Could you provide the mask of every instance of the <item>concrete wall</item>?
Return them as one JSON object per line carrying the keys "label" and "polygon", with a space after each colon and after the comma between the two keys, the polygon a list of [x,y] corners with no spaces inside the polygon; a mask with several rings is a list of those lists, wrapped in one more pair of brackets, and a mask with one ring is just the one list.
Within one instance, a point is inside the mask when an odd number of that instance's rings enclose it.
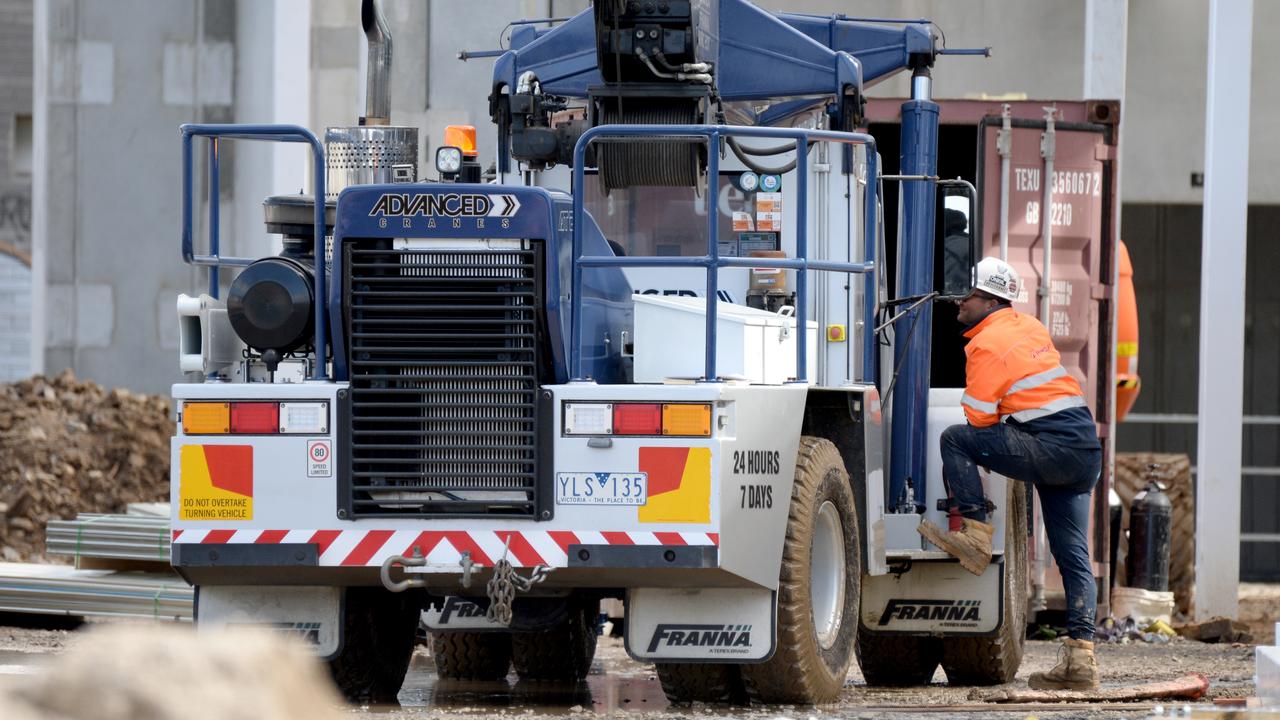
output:
{"label": "concrete wall", "polygon": [[[34,162],[31,218],[34,334],[33,367],[54,373],[66,367],[107,384],[159,391],[178,378],[173,298],[204,287],[204,275],[185,267],[178,258],[180,175],[178,124],[190,121],[297,122],[322,135],[325,126],[353,124],[363,111],[365,52],[357,0],[34,0]],[[1202,168],[1207,0],[1130,0],[1125,134],[1122,140],[1123,194],[1126,202],[1199,204],[1202,192],[1189,179]],[[493,160],[494,131],[486,115],[492,60],[457,61],[457,52],[497,49],[509,20],[574,14],[587,0],[384,0],[395,43],[392,101],[393,123],[420,126],[420,176],[433,177],[433,152],[447,123],[475,124],[484,165]],[[1011,93],[1038,98],[1079,99],[1083,95],[1084,4],[1043,0],[866,0],[855,8],[863,16],[933,17],[952,47],[994,46],[993,58],[943,57],[934,76],[939,98]],[[254,256],[274,252],[275,241],[262,230],[260,202],[266,195],[310,190],[309,160],[302,147],[238,143],[223,146],[223,252]],[[1271,132],[1280,97],[1269,90],[1280,47],[1267,41],[1280,27],[1280,3],[1255,3],[1251,203],[1280,205],[1280,135]],[[0,0],[0,63],[22,56],[21,1]],[[844,0],[761,0],[766,8],[825,14],[852,10]],[[0,163],[3,157],[5,105],[16,85],[0,78]],[[905,78],[874,88],[878,95],[906,95]],[[0,166],[0,197],[12,178]],[[11,221],[11,214],[0,214],[0,234]]]}
{"label": "concrete wall", "polygon": [[0,0],[0,381],[14,380],[29,375],[31,365],[30,318],[31,276],[30,262],[31,240],[31,176],[33,131],[32,104],[32,39],[33,33],[31,0]]}
{"label": "concrete wall", "polygon": [[178,250],[180,159],[177,125],[210,115],[227,119],[231,96],[232,4],[227,0],[155,3],[142,0],[39,0],[35,6],[35,102],[38,130],[35,146],[34,252],[40,287],[35,296],[33,317],[45,340],[38,366],[51,373],[69,367],[104,384],[160,392],[176,378],[177,341],[173,305],[177,292],[191,288],[194,274],[181,262]]}

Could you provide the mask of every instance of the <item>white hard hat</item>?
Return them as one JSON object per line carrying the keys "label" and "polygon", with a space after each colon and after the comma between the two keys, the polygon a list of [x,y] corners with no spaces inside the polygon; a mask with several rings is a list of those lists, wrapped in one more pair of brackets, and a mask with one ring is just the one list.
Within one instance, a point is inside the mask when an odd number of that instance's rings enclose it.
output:
{"label": "white hard hat", "polygon": [[975,266],[974,289],[1011,302],[1017,300],[1021,286],[1021,280],[1017,273],[1011,265],[995,257],[985,257]]}

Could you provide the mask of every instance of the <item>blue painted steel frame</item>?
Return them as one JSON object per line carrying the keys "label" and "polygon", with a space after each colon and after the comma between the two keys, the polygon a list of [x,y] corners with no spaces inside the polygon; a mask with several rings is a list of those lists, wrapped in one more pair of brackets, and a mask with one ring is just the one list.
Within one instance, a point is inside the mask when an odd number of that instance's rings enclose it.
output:
{"label": "blue painted steel frame", "polygon": [[724,267],[758,267],[795,269],[797,333],[796,352],[797,382],[807,382],[807,345],[804,328],[807,321],[807,270],[865,273],[864,294],[863,381],[875,382],[875,364],[876,258],[878,178],[874,139],[866,134],[818,130],[710,125],[623,125],[596,126],[583,133],[575,146],[573,166],[573,189],[580,190],[584,185],[585,152],[589,144],[599,137],[705,137],[709,145],[707,177],[719,176],[719,145],[721,138],[731,136],[795,140],[801,148],[811,140],[867,145],[867,190],[864,203],[864,263],[807,260],[807,153],[796,152],[797,196],[796,258],[784,259],[720,257],[718,249],[718,212],[708,212],[708,255],[697,257],[582,256],[583,192],[573,192],[573,240],[571,294],[570,374],[573,381],[587,380],[582,367],[581,330],[582,268],[591,266],[636,267],[702,267],[707,274],[704,382],[716,382],[716,337],[718,269]]}
{"label": "blue painted steel frame", "polygon": [[[716,87],[723,101],[840,94],[850,85],[861,91],[864,86],[909,67],[911,55],[937,53],[932,27],[927,21],[905,21],[902,28],[855,22],[842,16],[824,17],[769,13],[746,0],[718,0],[717,51],[712,60],[718,69]],[[589,8],[560,25],[547,30],[524,27],[512,33],[510,49],[494,63],[493,83],[515,87],[518,77],[528,70],[536,74],[545,93],[585,98],[590,87],[604,84],[598,65],[593,11]]]}
{"label": "blue painted steel frame", "polygon": [[[913,479],[917,511],[922,513],[926,502],[925,484],[927,423],[933,304],[926,304],[911,311],[913,316],[907,325],[899,322],[895,344],[895,366],[900,367],[892,396],[893,415],[890,472],[890,506],[896,506],[904,500],[907,478]],[[933,290],[936,183],[931,180],[906,180],[902,187],[902,221],[900,239],[897,296],[904,297],[922,295]],[[940,105],[928,100],[911,100],[902,105],[900,172],[905,175],[931,177],[937,174],[937,145]]]}
{"label": "blue painted steel frame", "polygon": [[[210,269],[210,296],[218,297],[219,267],[242,267],[251,264],[257,258],[220,257],[219,218],[219,142],[220,138],[306,143],[311,146],[313,159],[313,186],[316,199],[314,214],[315,289],[314,332],[317,357],[311,380],[329,380],[326,364],[327,351],[325,286],[326,280],[323,264],[325,253],[325,163],[323,146],[316,136],[304,127],[294,125],[224,124],[184,124],[180,127],[183,143],[182,257],[189,264],[206,267]],[[209,137],[209,255],[195,255],[194,248],[193,186],[194,182],[193,141],[195,137]]]}

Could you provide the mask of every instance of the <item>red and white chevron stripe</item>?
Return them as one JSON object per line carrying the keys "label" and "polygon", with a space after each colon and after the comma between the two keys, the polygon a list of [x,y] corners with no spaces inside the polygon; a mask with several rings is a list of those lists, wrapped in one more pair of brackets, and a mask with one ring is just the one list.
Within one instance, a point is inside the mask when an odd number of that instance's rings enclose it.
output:
{"label": "red and white chevron stripe", "polygon": [[188,529],[171,531],[174,544],[317,544],[320,566],[380,566],[386,558],[396,555],[412,556],[415,548],[428,559],[428,566],[456,567],[463,552],[469,552],[474,563],[491,567],[503,554],[504,545],[508,546],[507,559],[515,567],[566,567],[568,547],[573,544],[594,545],[719,546],[719,533],[620,531],[478,531],[331,530]]}

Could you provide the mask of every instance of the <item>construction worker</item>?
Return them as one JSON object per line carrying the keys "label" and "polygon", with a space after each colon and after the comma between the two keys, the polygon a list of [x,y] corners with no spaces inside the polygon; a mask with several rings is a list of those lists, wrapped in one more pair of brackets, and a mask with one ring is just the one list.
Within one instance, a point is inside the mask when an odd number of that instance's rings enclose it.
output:
{"label": "construction worker", "polygon": [[1031,675],[1030,686],[1039,689],[1092,689],[1098,687],[1098,670],[1093,649],[1096,589],[1088,552],[1087,533],[1091,508],[1091,493],[1100,475],[1102,454],[1094,422],[1079,384],[1063,366],[1046,327],[1034,317],[1012,309],[1022,284],[1011,265],[990,256],[976,264],[973,291],[959,302],[959,321],[966,326],[966,389],[961,401],[968,423],[949,427],[941,436],[943,475],[953,512],[948,532],[925,520],[918,530],[931,542],[956,557],[969,572],[981,575],[991,561],[993,527],[986,523],[988,505],[977,466],[1033,485],[1039,494],[1050,548],[1062,575],[1066,595],[1069,638],[1064,643],[1062,661],[1050,671]]}

